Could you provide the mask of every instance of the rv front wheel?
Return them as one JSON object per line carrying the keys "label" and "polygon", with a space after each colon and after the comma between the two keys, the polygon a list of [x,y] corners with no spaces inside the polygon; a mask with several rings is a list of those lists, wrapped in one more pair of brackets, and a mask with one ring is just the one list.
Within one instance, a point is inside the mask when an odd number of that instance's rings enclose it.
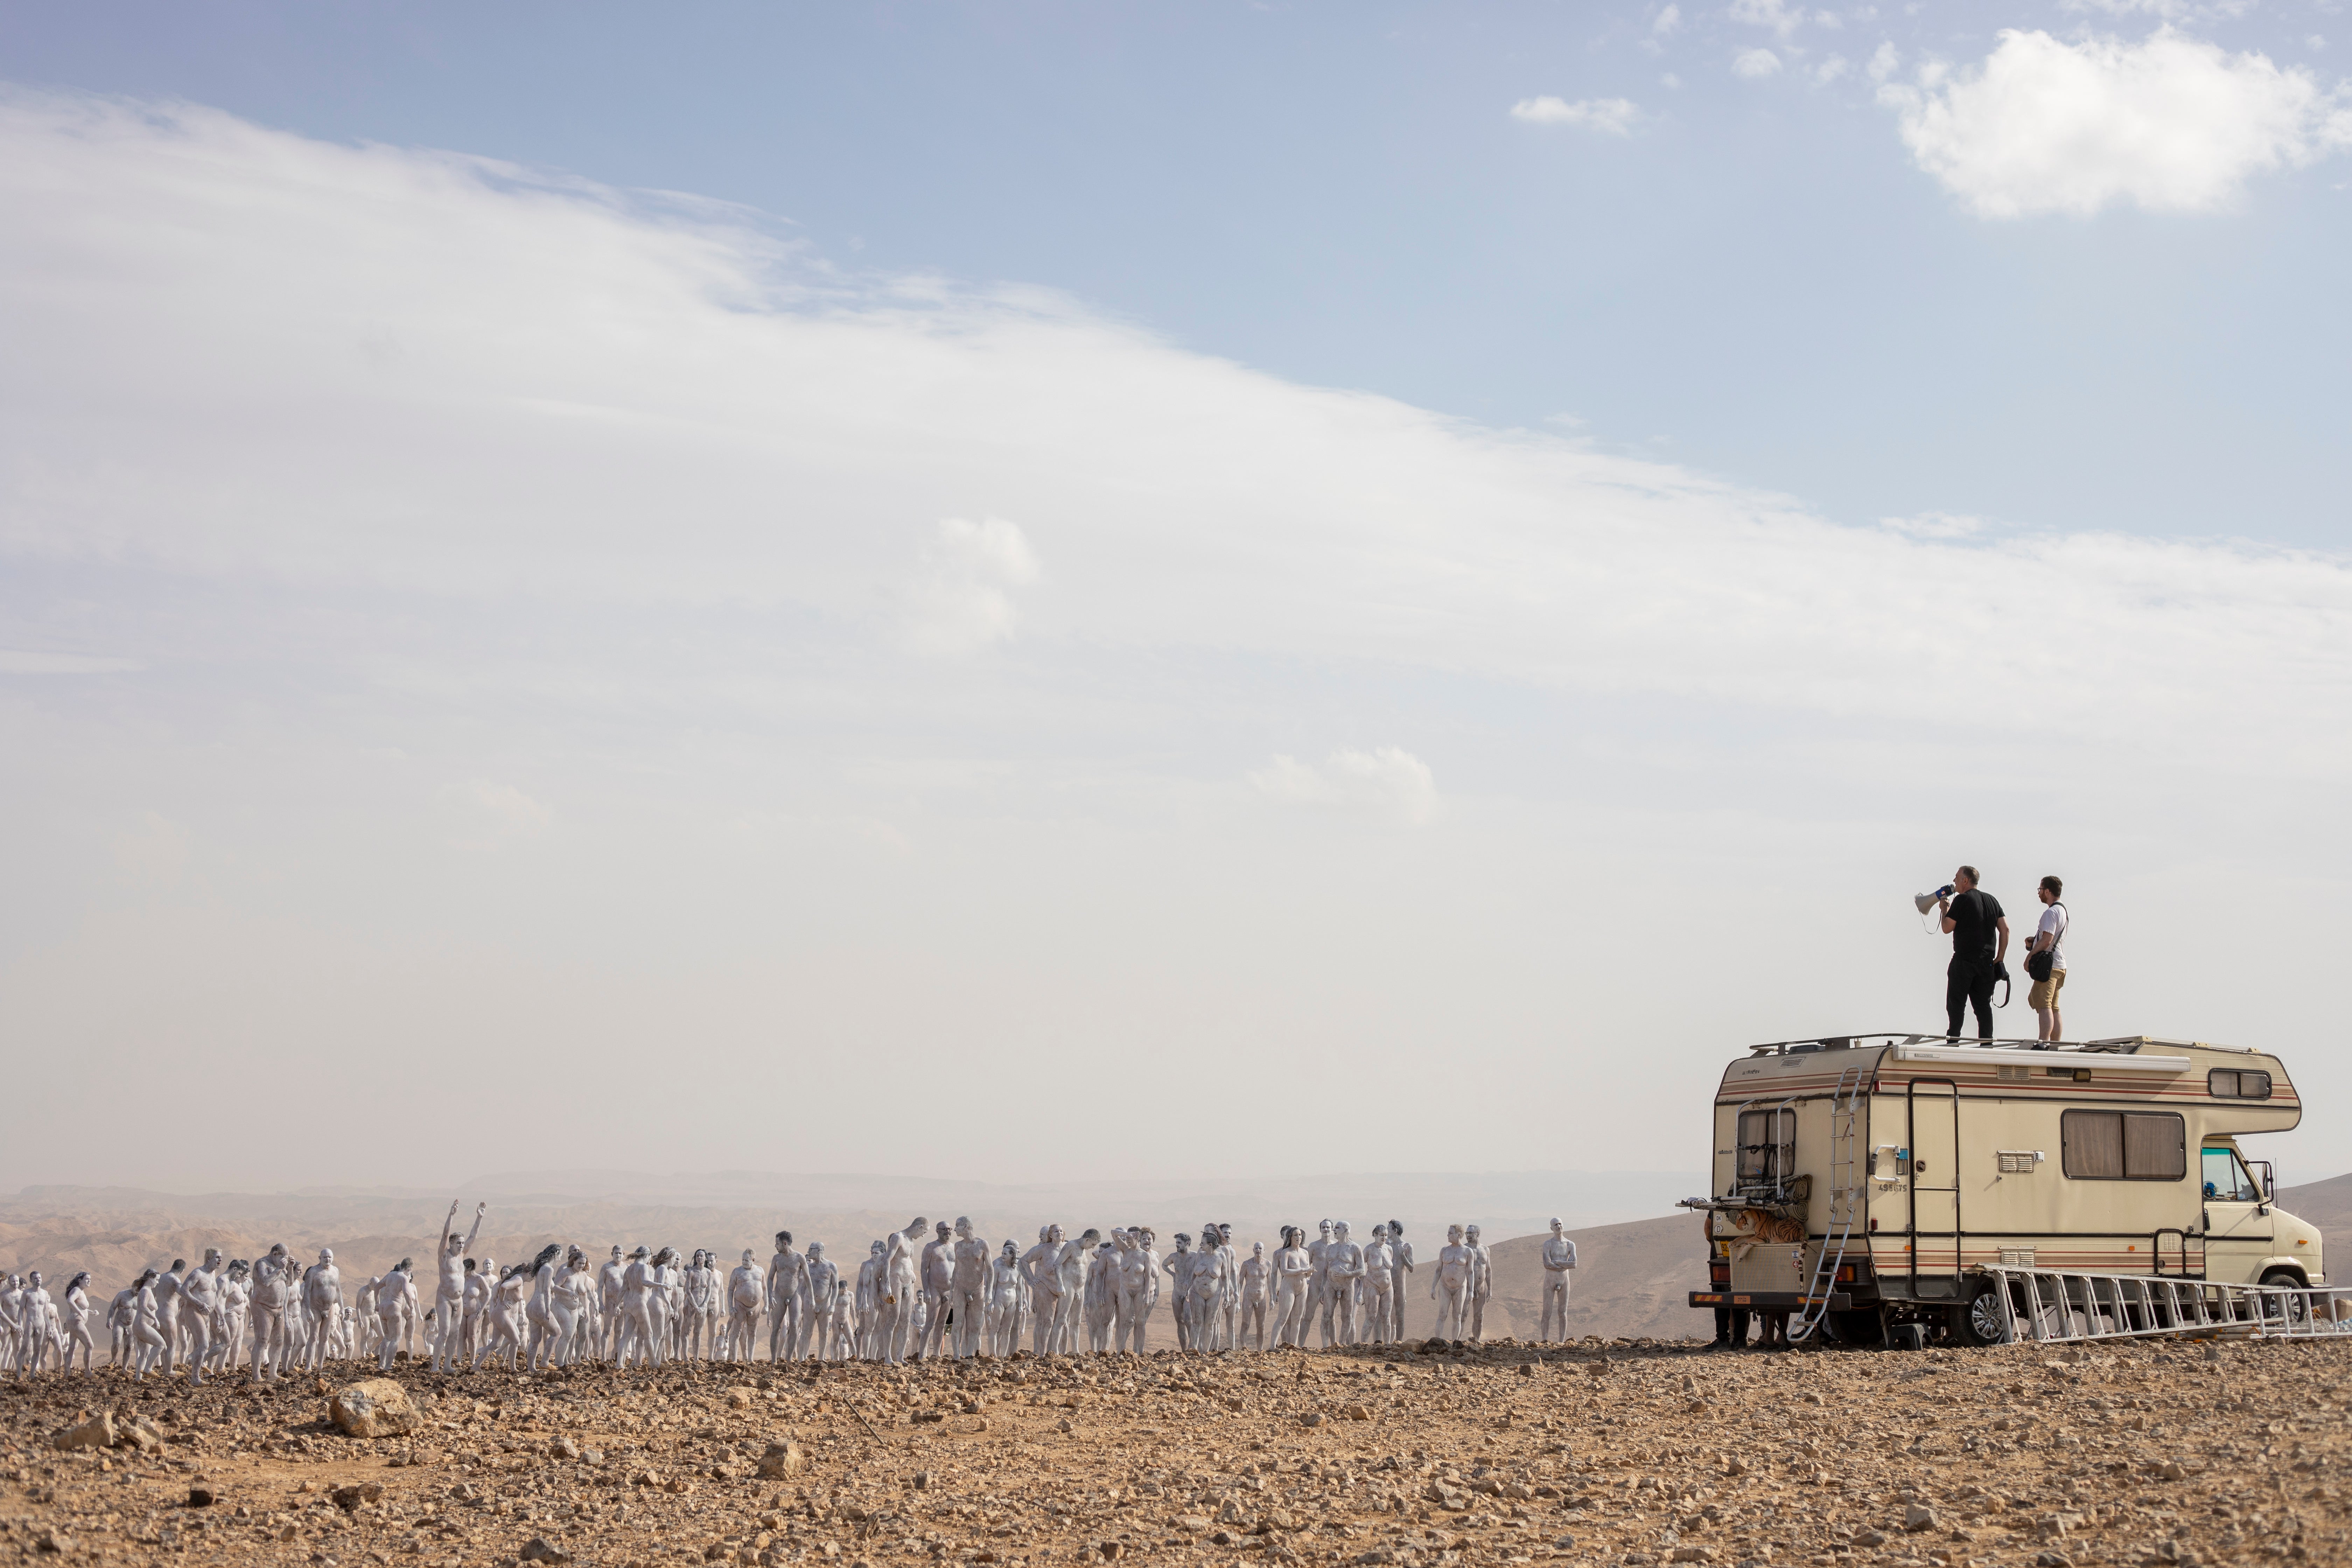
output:
{"label": "rv front wheel", "polygon": [[[2265,1315],[2294,1323],[2307,1321],[2309,1310],[2308,1297],[2294,1296],[2263,1299],[2263,1310]],[[2297,1290],[2306,1289],[2307,1281],[2288,1269],[2273,1269],[2264,1273],[2258,1283],[2263,1287]]]}
{"label": "rv front wheel", "polygon": [[2007,1342],[2009,1332],[1999,1293],[2000,1286],[1992,1280],[1982,1280],[1968,1301],[1951,1306],[1949,1324],[1954,1339],[1967,1346],[1984,1346]]}

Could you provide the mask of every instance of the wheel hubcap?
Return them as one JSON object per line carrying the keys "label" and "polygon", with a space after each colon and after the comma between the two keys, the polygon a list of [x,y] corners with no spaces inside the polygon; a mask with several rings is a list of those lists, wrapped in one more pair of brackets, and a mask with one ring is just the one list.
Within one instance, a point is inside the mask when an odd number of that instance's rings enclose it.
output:
{"label": "wheel hubcap", "polygon": [[1969,1306],[1970,1325],[1976,1338],[1986,1342],[1999,1342],[2004,1338],[2005,1329],[1999,1305],[1992,1292],[1987,1291],[1977,1296]]}

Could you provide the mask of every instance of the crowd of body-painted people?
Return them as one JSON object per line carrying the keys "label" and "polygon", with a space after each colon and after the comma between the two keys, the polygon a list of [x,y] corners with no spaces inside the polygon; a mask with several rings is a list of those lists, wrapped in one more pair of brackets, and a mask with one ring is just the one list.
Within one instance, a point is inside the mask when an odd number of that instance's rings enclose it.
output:
{"label": "crowd of body-painted people", "polygon": [[[257,1383],[335,1361],[373,1357],[384,1370],[423,1339],[436,1373],[493,1365],[536,1370],[591,1361],[628,1367],[680,1359],[757,1360],[763,1329],[770,1361],[1006,1356],[1023,1344],[1040,1355],[1143,1352],[1150,1320],[1166,1295],[1180,1350],[1202,1352],[1289,1347],[1390,1342],[1402,1339],[1405,1294],[1417,1260],[1399,1222],[1377,1226],[1360,1245],[1345,1221],[1322,1221],[1317,1239],[1288,1226],[1270,1258],[1260,1242],[1242,1256],[1223,1224],[1177,1236],[1164,1257],[1150,1227],[1089,1229],[1075,1238],[1049,1225],[1025,1252],[1009,1239],[993,1250],[968,1221],[912,1224],[875,1242],[849,1277],[814,1242],[799,1251],[784,1231],[763,1265],[747,1249],[728,1271],[712,1251],[614,1247],[597,1264],[579,1247],[556,1242],[512,1267],[472,1254],[488,1205],[478,1205],[469,1235],[445,1226],[425,1300],[411,1258],[349,1291],[329,1247],[304,1266],[280,1244],[249,1263],[208,1248],[203,1264],[146,1270],[107,1306],[110,1365],[194,1379],[247,1366]],[[19,1376],[92,1365],[94,1341],[85,1271],[54,1301],[37,1272],[0,1290],[12,1371]],[[1431,1268],[1438,1339],[1480,1339],[1493,1287],[1492,1258],[1475,1226],[1453,1226]],[[1544,1248],[1544,1337],[1564,1339],[1569,1275],[1576,1251],[1556,1218]]]}

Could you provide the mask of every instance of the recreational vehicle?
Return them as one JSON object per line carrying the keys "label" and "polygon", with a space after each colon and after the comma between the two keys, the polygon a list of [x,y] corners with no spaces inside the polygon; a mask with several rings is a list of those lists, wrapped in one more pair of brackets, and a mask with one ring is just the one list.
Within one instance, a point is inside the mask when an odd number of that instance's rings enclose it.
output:
{"label": "recreational vehicle", "polygon": [[2276,1206],[2271,1163],[2247,1157],[2241,1138],[2294,1128],[2302,1112],[2295,1089],[2276,1057],[2238,1048],[2137,1037],[2051,1045],[2018,1041],[1959,1042],[1940,1036],[1880,1035],[1782,1042],[1752,1047],[1726,1069],[1714,1104],[1712,1196],[1688,1201],[1706,1223],[1707,1285],[1689,1294],[1692,1307],[1801,1312],[1842,1341],[1875,1343],[1893,1324],[1920,1322],[1969,1344],[2000,1339],[2004,1320],[1988,1268],[2031,1268],[2301,1287],[2326,1284],[2320,1232]]}

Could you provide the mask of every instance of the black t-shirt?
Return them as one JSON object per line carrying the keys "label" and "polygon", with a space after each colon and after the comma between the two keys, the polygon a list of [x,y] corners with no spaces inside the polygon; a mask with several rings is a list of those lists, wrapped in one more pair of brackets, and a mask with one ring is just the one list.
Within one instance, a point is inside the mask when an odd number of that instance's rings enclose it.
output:
{"label": "black t-shirt", "polygon": [[1990,961],[1995,954],[1996,923],[2005,913],[1996,899],[1979,889],[1971,889],[1952,898],[1948,917],[1955,922],[1951,935],[1956,957]]}

